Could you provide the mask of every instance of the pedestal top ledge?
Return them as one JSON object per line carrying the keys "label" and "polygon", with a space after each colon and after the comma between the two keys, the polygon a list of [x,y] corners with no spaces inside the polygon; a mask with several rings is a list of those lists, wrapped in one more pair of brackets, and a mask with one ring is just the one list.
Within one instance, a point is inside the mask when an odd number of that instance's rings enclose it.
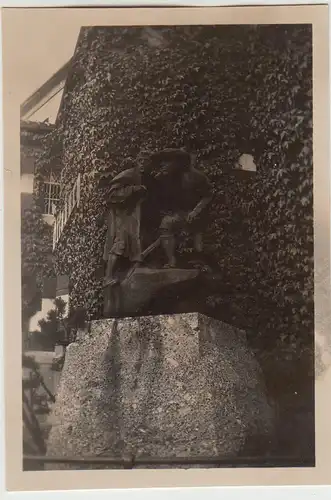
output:
{"label": "pedestal top ledge", "polygon": [[[101,334],[108,330],[109,336],[114,329],[118,329],[124,334],[128,329],[137,328],[146,336],[163,332],[167,332],[167,335],[184,335],[194,336],[199,332],[202,339],[209,340],[216,339],[216,332],[222,330],[222,337],[226,337],[229,341],[233,341],[246,344],[246,332],[233,326],[197,312],[189,313],[167,314],[158,315],[138,316],[131,316],[120,318],[109,318],[91,321],[89,329],[80,329],[77,333],[77,340],[78,342],[96,335]],[[71,349],[69,344],[68,349]]]}

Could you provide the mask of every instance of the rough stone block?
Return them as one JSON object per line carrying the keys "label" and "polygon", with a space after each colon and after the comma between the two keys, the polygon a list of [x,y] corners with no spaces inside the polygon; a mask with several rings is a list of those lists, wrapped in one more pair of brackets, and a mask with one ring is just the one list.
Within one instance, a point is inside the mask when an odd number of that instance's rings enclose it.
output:
{"label": "rough stone block", "polygon": [[79,341],[68,346],[58,394],[52,417],[53,426],[49,437],[48,454],[65,456],[82,455],[97,455],[122,456],[126,454],[148,457],[181,457],[218,456],[231,458],[238,455],[248,437],[266,435],[272,426],[273,412],[268,402],[259,365],[247,345],[245,332],[198,313],[101,320],[93,322],[90,332],[82,335]]}

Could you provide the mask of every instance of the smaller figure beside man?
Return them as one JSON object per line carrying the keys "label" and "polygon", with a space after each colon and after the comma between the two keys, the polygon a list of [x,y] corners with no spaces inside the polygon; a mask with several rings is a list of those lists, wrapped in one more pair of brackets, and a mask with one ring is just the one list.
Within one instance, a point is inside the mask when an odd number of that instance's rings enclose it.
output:
{"label": "smaller figure beside man", "polygon": [[152,155],[151,159],[154,166],[155,180],[154,204],[160,212],[162,217],[160,228],[160,238],[167,262],[165,267],[175,268],[177,263],[176,254],[179,234],[184,230],[193,237],[195,251],[200,253],[203,249],[202,235],[207,224],[206,215],[206,209],[212,199],[212,187],[206,175],[193,166],[192,157],[188,152],[178,149],[166,149]]}

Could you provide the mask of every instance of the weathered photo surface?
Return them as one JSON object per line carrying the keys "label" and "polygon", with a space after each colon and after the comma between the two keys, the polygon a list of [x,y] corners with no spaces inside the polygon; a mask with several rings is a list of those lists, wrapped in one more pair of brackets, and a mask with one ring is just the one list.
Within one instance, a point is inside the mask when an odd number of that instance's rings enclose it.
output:
{"label": "weathered photo surface", "polygon": [[[66,9],[38,9],[4,15],[5,204],[6,360],[7,385],[6,399],[8,479],[12,489],[92,488],[283,484],[320,484],[327,479],[325,442],[329,436],[322,406],[327,402],[326,372],[331,363],[330,324],[329,203],[326,114],[328,74],[324,46],[327,31],[321,9],[275,8],[223,9]],[[9,56],[13,42],[17,41],[17,51]]]}
{"label": "weathered photo surface", "polygon": [[[21,177],[29,180],[29,193],[22,192],[22,299],[24,362],[28,376],[24,378],[24,455],[45,454],[46,460],[25,459],[25,468],[110,468],[133,467],[314,466],[314,290],[312,114],[312,25],[211,25],[207,26],[82,27],[72,59],[21,106]],[[47,380],[40,380],[38,366],[29,368],[31,351],[47,367]],[[47,419],[34,415],[48,413]]]}

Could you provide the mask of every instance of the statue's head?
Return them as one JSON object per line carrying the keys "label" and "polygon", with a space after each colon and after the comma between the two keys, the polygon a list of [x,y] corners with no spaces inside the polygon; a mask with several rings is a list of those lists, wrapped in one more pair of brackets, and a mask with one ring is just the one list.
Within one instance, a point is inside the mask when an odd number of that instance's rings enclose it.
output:
{"label": "statue's head", "polygon": [[136,162],[136,167],[139,171],[141,174],[150,172],[152,170],[151,153],[151,152],[147,150],[143,150],[137,155]]}
{"label": "statue's head", "polygon": [[187,171],[191,168],[191,155],[187,151],[180,149],[167,149],[159,153],[159,169],[160,173],[164,173],[166,175],[180,175]]}

